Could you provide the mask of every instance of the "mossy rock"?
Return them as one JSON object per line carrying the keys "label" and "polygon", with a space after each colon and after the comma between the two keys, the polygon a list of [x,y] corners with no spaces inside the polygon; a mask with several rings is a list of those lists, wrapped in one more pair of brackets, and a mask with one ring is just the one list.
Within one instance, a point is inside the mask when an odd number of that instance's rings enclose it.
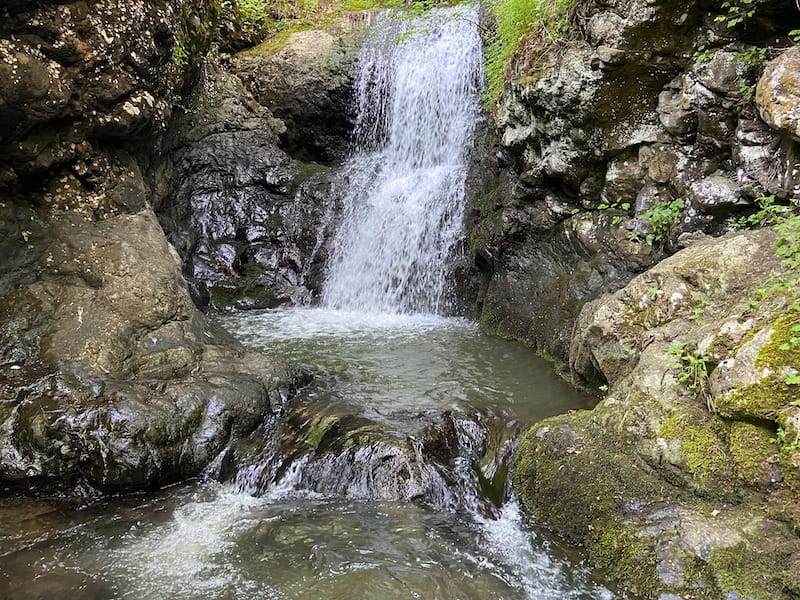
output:
{"label": "mossy rock", "polygon": [[734,475],[733,465],[725,438],[729,425],[719,418],[709,419],[695,411],[671,417],[661,424],[659,436],[666,440],[679,442],[681,460],[696,483],[696,491],[707,496],[728,497],[732,492],[730,483]]}
{"label": "mossy rock", "polygon": [[777,454],[777,448],[773,442],[774,432],[763,426],[737,420],[730,425],[730,452],[738,478],[747,485],[760,488],[765,488],[776,481],[780,476],[774,464]]}

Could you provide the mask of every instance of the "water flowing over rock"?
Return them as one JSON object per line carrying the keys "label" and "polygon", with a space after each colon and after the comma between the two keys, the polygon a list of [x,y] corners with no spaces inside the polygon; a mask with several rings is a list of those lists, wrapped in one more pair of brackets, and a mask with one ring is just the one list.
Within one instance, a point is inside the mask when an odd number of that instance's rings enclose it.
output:
{"label": "water flowing over rock", "polygon": [[327,306],[339,309],[394,312],[441,311],[446,308],[447,263],[461,232],[467,170],[467,151],[479,114],[479,94],[481,83],[481,43],[473,13],[469,19],[446,18],[452,11],[434,11],[426,22],[414,24],[386,15],[373,28],[360,56],[356,88],[358,111],[356,126],[357,151],[342,171],[338,185],[345,187],[344,213],[332,245],[322,302]]}

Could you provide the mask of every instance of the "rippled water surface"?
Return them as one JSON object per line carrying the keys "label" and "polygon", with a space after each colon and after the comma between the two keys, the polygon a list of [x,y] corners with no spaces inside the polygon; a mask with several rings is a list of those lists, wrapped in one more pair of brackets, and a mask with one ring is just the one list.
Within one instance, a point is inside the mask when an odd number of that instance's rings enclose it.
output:
{"label": "rippled water surface", "polygon": [[551,366],[522,345],[481,334],[475,323],[462,319],[428,315],[364,314],[322,309],[286,309],[253,313],[240,313],[223,318],[223,323],[250,348],[274,352],[329,376],[336,381],[331,387],[338,400],[354,406],[373,418],[386,418],[390,413],[456,409],[480,409],[504,417],[530,422],[587,405],[589,400],[556,375]]}
{"label": "rippled water surface", "polygon": [[[158,493],[82,507],[54,500],[0,500],[0,597],[5,598],[247,599],[412,598],[435,599],[582,599],[615,597],[575,562],[576,555],[524,524],[515,501],[505,504],[495,519],[466,511],[438,510],[414,503],[360,502],[293,489],[291,484],[274,486],[264,497],[255,498],[214,482],[169,488]],[[344,315],[322,310],[291,310],[227,316],[224,320],[248,346],[272,349],[327,373],[325,394],[390,423],[396,411],[407,415],[403,423],[413,420],[414,410],[481,409],[512,419],[529,420],[578,406],[584,401],[524,347],[482,336],[474,325],[463,320],[426,317]]]}

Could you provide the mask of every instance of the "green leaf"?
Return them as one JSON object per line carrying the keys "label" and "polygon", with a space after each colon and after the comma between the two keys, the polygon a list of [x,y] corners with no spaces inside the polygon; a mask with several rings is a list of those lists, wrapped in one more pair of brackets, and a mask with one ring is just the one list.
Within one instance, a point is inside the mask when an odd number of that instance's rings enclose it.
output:
{"label": "green leaf", "polygon": [[793,374],[787,374],[784,381],[786,385],[800,385],[800,373]]}

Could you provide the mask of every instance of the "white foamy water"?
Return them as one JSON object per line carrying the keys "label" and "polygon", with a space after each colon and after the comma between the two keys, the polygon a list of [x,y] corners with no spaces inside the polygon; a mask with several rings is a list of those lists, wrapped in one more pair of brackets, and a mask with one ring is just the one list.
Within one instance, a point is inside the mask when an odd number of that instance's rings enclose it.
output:
{"label": "white foamy water", "polygon": [[442,312],[446,309],[446,274],[448,261],[461,233],[467,169],[466,152],[480,114],[479,96],[482,79],[481,42],[474,8],[434,10],[426,20],[409,21],[385,16],[377,22],[360,56],[356,87],[358,107],[356,134],[358,149],[341,173],[340,186],[346,188],[344,214],[333,243],[323,295],[323,305],[336,309],[391,313]]}
{"label": "white foamy water", "polygon": [[176,488],[163,492],[132,508],[130,502],[110,503],[100,513],[91,510],[64,529],[42,537],[27,548],[1,556],[10,578],[28,579],[23,593],[3,597],[24,598],[95,598],[149,600],[200,600],[218,598],[237,600],[293,599],[299,600],[420,598],[428,600],[610,600],[615,596],[589,580],[586,571],[552,555],[540,538],[525,526],[515,502],[505,507],[496,521],[469,514],[443,513],[413,504],[377,502],[366,503],[296,491],[282,481],[265,497],[255,498],[218,484],[194,488]]}

